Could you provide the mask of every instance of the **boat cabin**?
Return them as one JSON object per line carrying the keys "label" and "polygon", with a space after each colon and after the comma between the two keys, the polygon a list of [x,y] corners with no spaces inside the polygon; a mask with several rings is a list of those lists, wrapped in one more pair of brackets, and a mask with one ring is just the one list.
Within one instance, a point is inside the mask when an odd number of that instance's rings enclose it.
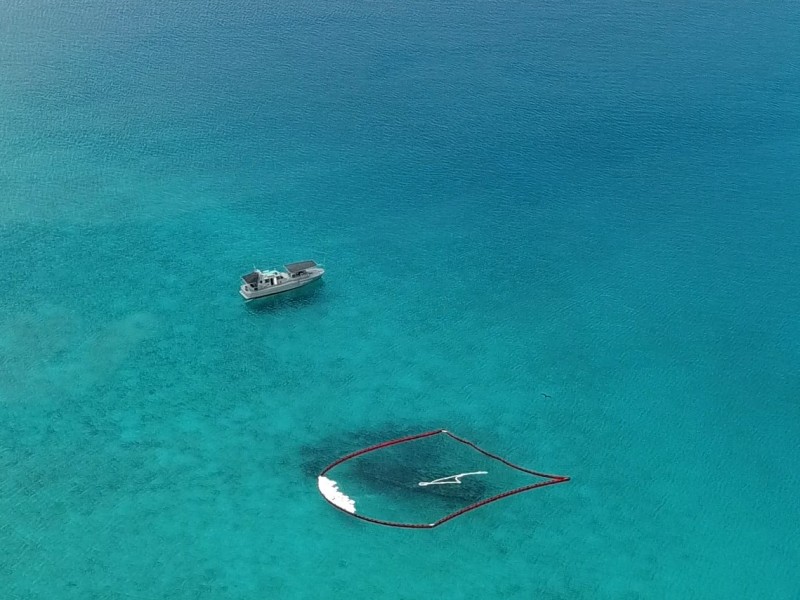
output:
{"label": "boat cabin", "polygon": [[282,283],[285,280],[284,275],[276,271],[264,272],[257,270],[243,276],[241,279],[255,291]]}

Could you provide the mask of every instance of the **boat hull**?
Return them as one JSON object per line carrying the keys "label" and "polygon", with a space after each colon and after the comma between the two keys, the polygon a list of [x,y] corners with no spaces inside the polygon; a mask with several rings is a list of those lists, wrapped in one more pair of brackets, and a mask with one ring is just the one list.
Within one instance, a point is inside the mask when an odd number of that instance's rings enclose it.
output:
{"label": "boat hull", "polygon": [[302,287],[320,279],[324,273],[324,269],[315,269],[315,272],[309,272],[307,276],[300,277],[289,280],[284,283],[255,291],[247,289],[248,285],[242,285],[239,290],[240,295],[247,301],[249,301],[276,295]]}

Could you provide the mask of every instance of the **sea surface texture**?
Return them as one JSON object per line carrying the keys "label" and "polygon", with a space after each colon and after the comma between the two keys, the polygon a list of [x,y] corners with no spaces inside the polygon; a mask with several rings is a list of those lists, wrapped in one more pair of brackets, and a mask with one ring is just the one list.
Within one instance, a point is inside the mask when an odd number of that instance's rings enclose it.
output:
{"label": "sea surface texture", "polygon": [[[799,599],[800,585],[800,5],[795,0],[665,2],[252,0],[8,0],[0,9],[0,598],[13,600],[545,599]],[[569,482],[510,497],[426,531],[392,529],[359,521],[329,506],[317,492],[316,474],[335,458],[373,443],[443,427],[521,466],[571,477]],[[237,293],[240,274],[308,258],[328,269],[321,284],[260,303],[244,303]],[[389,463],[372,485],[415,486],[417,464]]]}

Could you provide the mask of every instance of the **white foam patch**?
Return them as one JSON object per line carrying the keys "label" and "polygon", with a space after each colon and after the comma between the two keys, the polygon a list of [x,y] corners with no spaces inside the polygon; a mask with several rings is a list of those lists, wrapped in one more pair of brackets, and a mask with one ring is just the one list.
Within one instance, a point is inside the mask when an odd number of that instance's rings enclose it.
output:
{"label": "white foam patch", "polygon": [[355,501],[350,498],[339,490],[336,482],[323,476],[318,476],[318,487],[320,491],[325,498],[336,506],[349,513],[356,514]]}

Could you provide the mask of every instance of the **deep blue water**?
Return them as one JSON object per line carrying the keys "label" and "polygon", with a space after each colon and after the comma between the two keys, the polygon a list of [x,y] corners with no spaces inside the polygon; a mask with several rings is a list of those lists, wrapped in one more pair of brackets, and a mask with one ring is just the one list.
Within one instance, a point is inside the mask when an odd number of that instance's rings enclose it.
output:
{"label": "deep blue water", "polygon": [[[454,598],[800,598],[800,316],[800,4],[709,0],[691,3],[503,2],[128,2],[14,1],[0,9],[0,594],[16,599],[73,599]],[[325,464],[350,451],[387,438],[444,426],[521,465],[573,477],[571,481],[492,504],[430,531],[393,530],[359,522],[333,510],[317,494],[315,475]],[[238,275],[306,257],[323,262],[328,270],[323,284],[271,301],[245,306],[237,295]]]}

